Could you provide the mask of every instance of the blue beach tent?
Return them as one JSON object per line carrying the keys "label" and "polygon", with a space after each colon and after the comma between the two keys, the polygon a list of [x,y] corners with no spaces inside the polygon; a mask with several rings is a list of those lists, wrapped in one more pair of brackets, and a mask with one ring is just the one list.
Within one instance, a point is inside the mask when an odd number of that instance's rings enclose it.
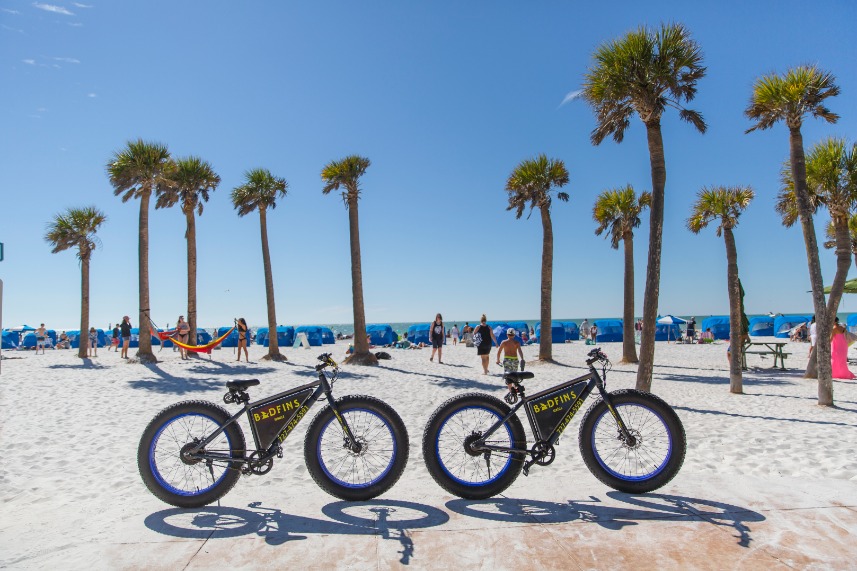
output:
{"label": "blue beach tent", "polygon": [[[225,338],[221,344],[222,347],[228,347],[232,348],[237,347],[238,343],[238,332],[236,328],[230,335]],[[225,326],[217,329],[216,333],[218,338],[219,337],[227,333],[232,327],[230,326]]]}
{"label": "blue beach tent", "polygon": [[[21,347],[26,348],[35,348],[37,344],[36,335],[34,332],[29,332],[24,335],[21,345]],[[53,330],[46,330],[47,335],[52,341],[54,347],[56,343],[57,333]]]}
{"label": "blue beach tent", "polygon": [[655,333],[655,341],[674,341],[682,337],[682,332],[679,324],[675,323],[671,324],[656,324]]}
{"label": "blue beach tent", "polygon": [[847,328],[851,333],[857,332],[857,314],[849,314],[846,321]]}
{"label": "blue beach tent", "polygon": [[411,343],[416,344],[422,343],[430,345],[431,342],[429,336],[430,324],[427,323],[423,324],[419,324],[411,325],[408,329],[407,338]]}
{"label": "blue beach tent", "polygon": [[595,320],[593,324],[599,329],[596,337],[596,343],[613,342],[622,342],[623,338],[623,321],[616,319]]}
{"label": "blue beach tent", "polygon": [[321,326],[322,340],[323,344],[335,344],[336,343],[334,332],[329,328],[325,326]]}
{"label": "blue beach tent", "polygon": [[[508,324],[504,322],[489,322],[488,324],[491,328],[498,343],[491,342],[493,346],[497,346],[505,340],[507,336],[506,333],[509,328]],[[520,338],[518,338],[518,339],[520,343]]]}
{"label": "blue beach tent", "polygon": [[[291,326],[276,326],[276,332],[278,345],[281,347],[287,347],[293,345],[295,337],[295,328]],[[265,336],[262,345],[266,347],[270,346],[269,330],[265,327]]]}
{"label": "blue beach tent", "polygon": [[710,328],[714,338],[721,340],[729,339],[730,335],[730,320],[729,316],[711,316],[704,319],[703,320],[700,327],[700,331],[703,332]]}
{"label": "blue beach tent", "polygon": [[269,329],[268,327],[259,327],[256,332],[256,345],[264,345],[264,342],[267,337]]}
{"label": "blue beach tent", "polygon": [[572,321],[565,321],[567,322],[562,322],[565,330],[565,337],[567,341],[576,341],[580,339],[580,333],[578,324]]}
{"label": "blue beach tent", "polygon": [[3,349],[17,349],[19,341],[19,336],[17,332],[3,330],[2,333],[2,340],[0,340],[0,346]]}
{"label": "blue beach tent", "polygon": [[[564,322],[556,321],[551,321],[551,343],[565,343],[566,339],[566,331]],[[539,342],[541,339],[541,323],[537,323],[535,327],[535,337]]]}
{"label": "blue beach tent", "polygon": [[[110,346],[111,338],[101,329],[96,329],[97,337],[97,347],[106,347]],[[70,347],[76,349],[80,347],[80,334],[79,330],[74,330],[65,332],[68,337],[70,342]]]}
{"label": "blue beach tent", "polygon": [[774,318],[767,316],[761,316],[750,319],[749,324],[749,335],[754,337],[759,336],[774,336]]}
{"label": "blue beach tent", "polygon": [[198,328],[197,333],[196,345],[205,345],[212,341],[212,337],[210,333],[204,329]]}
{"label": "blue beach tent", "polygon": [[395,343],[398,339],[398,337],[390,325],[386,324],[375,324],[366,326],[366,331],[369,336],[371,345],[389,345]]}
{"label": "blue beach tent", "polygon": [[789,338],[789,330],[803,323],[807,323],[811,320],[811,316],[803,315],[777,315],[774,320],[774,336],[778,338]]}
{"label": "blue beach tent", "polygon": [[291,344],[293,344],[299,333],[304,333],[306,336],[310,346],[322,346],[323,344],[321,327],[317,326],[300,326],[294,329],[294,336]]}

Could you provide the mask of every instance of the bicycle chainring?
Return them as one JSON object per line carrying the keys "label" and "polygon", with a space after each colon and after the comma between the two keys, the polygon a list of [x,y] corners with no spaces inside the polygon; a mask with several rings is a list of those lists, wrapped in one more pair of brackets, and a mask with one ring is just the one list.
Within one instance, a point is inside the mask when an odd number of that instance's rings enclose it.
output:
{"label": "bicycle chainring", "polygon": [[544,441],[540,441],[535,443],[531,451],[532,456],[535,463],[541,466],[546,466],[551,464],[554,460],[556,455],[555,448],[551,445]]}

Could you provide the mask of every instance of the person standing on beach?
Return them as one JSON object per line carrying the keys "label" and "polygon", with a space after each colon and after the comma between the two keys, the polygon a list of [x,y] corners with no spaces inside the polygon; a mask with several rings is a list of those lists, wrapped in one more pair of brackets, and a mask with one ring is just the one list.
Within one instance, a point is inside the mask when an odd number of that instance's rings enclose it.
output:
{"label": "person standing on beach", "polygon": [[579,327],[580,337],[586,342],[589,338],[589,323],[587,318],[584,318]]}
{"label": "person standing on beach", "polygon": [[89,344],[88,351],[90,357],[97,357],[97,348],[98,338],[97,331],[93,326],[89,330]]}
{"label": "person standing on beach", "polygon": [[[179,316],[176,326],[176,336],[178,341],[185,344],[188,344],[189,333],[190,329],[189,324],[185,321],[184,316]],[[180,354],[182,359],[188,359],[187,350],[180,345],[179,346]]]}
{"label": "person standing on beach", "polygon": [[432,362],[436,352],[438,356],[438,363],[442,365],[442,349],[445,338],[445,330],[441,314],[439,312],[430,326],[430,340],[432,344],[432,353],[430,359]]}
{"label": "person standing on beach", "polygon": [[812,357],[812,353],[815,348],[816,344],[817,336],[817,324],[814,315],[811,319],[809,330],[810,342],[809,356]]}
{"label": "person standing on beach", "polygon": [[120,330],[122,338],[122,348],[120,357],[127,359],[131,336],[131,330],[132,328],[129,316],[123,316],[123,320],[120,326]]}
{"label": "person standing on beach", "polygon": [[107,349],[109,353],[112,347],[115,353],[119,351],[119,343],[120,331],[117,323],[112,330],[112,334],[111,347]]}
{"label": "person standing on beach", "polygon": [[492,342],[498,344],[495,336],[492,330],[487,324],[487,319],[484,313],[480,321],[480,325],[475,328],[473,335],[473,342],[477,348],[477,353],[481,358],[483,370],[483,374],[487,375],[488,371],[489,359]]}
{"label": "person standing on beach", "polygon": [[451,334],[452,342],[453,346],[456,346],[459,338],[459,330],[457,326],[457,324],[454,324],[452,329],[451,330]]}
{"label": "person standing on beach", "polygon": [[245,355],[245,359],[249,364],[249,359],[247,347],[247,344],[249,332],[245,319],[243,317],[238,319],[237,325],[238,335],[238,357],[237,361],[240,362],[241,353],[242,347]]}
{"label": "person standing on beach", "polygon": [[507,339],[500,344],[497,351],[496,364],[500,364],[501,355],[504,355],[502,364],[505,372],[517,372],[519,369],[519,363],[523,368],[524,362],[523,355],[520,343],[516,340],[516,331],[512,328],[507,329]]}
{"label": "person standing on beach", "polygon": [[592,345],[596,344],[598,331],[598,327],[596,326],[594,322],[592,323],[594,324],[590,327],[589,332]]}

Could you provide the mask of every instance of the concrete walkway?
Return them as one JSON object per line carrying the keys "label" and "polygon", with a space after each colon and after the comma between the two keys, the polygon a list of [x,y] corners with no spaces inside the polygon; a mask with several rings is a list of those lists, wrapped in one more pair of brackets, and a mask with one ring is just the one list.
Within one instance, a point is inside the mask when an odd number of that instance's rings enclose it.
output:
{"label": "concrete walkway", "polygon": [[274,569],[295,566],[305,569],[581,569],[857,569],[857,486],[854,482],[835,480],[805,482],[783,478],[772,481],[739,476],[728,482],[720,477],[678,477],[660,493],[635,496],[605,490],[594,496],[588,483],[584,494],[560,477],[556,489],[542,489],[532,497],[518,497],[512,493],[486,501],[467,501],[443,495],[435,485],[420,491],[400,482],[388,495],[367,503],[339,502],[319,494],[301,497],[293,506],[276,506],[242,497],[240,484],[220,505],[191,511],[171,508],[154,500],[90,542],[73,543],[51,553],[39,553],[4,565],[29,568]]}

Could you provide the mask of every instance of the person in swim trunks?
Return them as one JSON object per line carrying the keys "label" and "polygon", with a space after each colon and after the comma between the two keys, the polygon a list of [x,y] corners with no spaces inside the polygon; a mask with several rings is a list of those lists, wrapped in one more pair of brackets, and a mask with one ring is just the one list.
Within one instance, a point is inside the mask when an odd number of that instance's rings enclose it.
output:
{"label": "person in swim trunks", "polygon": [[[520,343],[516,340],[516,331],[512,328],[507,329],[507,339],[502,342],[498,348],[496,363],[500,364],[501,353],[504,355],[503,362],[504,372],[518,372],[519,366],[524,364],[523,354]],[[510,391],[513,387],[507,382]]]}

